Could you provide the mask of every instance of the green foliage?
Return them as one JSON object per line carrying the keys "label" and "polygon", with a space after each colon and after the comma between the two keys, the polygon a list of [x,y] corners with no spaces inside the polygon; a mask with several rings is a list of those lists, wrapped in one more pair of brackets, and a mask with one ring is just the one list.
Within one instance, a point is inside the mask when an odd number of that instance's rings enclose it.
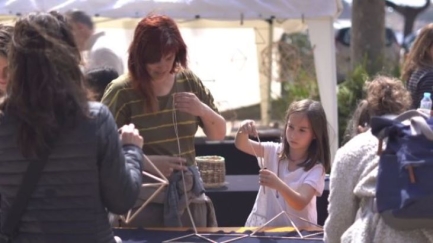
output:
{"label": "green foliage", "polygon": [[338,95],[337,93],[339,124],[339,140],[341,145],[346,128],[348,123],[352,116],[353,111],[355,110],[358,103],[364,96],[363,90],[365,81],[369,80],[369,76],[366,69],[364,65],[358,65],[347,77],[345,81],[338,85]]}
{"label": "green foliage", "polygon": [[294,101],[308,98],[316,100],[320,100],[319,90],[317,83],[316,78],[311,77],[311,75],[306,73],[305,71],[301,71],[293,82],[286,82],[282,83],[282,96],[278,99],[274,101],[273,106],[273,118],[283,121],[285,117],[285,113],[289,105]]}
{"label": "green foliage", "polygon": [[318,87],[316,79],[316,74],[314,66],[314,62],[313,51],[307,35],[303,33],[294,33],[296,34],[284,35],[278,45],[278,59],[280,68],[281,88],[281,97],[273,102],[272,107],[273,114],[272,115],[273,119],[284,121],[285,113],[289,105],[294,101],[308,98],[316,100],[320,100]]}
{"label": "green foliage", "polygon": [[338,105],[339,127],[339,141],[341,146],[344,141],[343,138],[346,131],[347,126],[360,100],[364,99],[366,94],[365,95],[364,86],[365,82],[372,79],[377,74],[389,76],[399,78],[400,74],[400,66],[396,66],[391,70],[383,70],[379,73],[373,75],[369,75],[365,65],[360,64],[352,72],[348,74],[346,80],[338,85],[338,92],[337,97]]}
{"label": "green foliage", "polygon": [[396,67],[395,65],[392,71],[391,70],[391,75],[392,77],[396,77],[396,78],[400,79],[401,75],[401,68],[398,64]]}

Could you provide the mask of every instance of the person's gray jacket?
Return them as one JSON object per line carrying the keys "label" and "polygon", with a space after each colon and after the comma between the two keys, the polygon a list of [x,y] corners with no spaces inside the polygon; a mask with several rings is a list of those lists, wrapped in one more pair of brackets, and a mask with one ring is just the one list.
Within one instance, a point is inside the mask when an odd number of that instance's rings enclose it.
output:
{"label": "person's gray jacket", "polygon": [[[143,157],[141,148],[133,145],[121,145],[116,125],[110,111],[103,105],[99,103],[89,103],[91,118],[80,123],[78,127],[71,131],[65,131],[56,142],[36,189],[31,197],[27,208],[20,222],[18,235],[13,242],[76,243],[114,243],[113,233],[107,217],[107,210],[117,214],[124,214],[132,207],[137,198],[142,179],[141,173]],[[4,223],[5,215],[10,208],[29,162],[22,156],[15,139],[17,128],[15,120],[6,113],[0,120],[0,184],[1,206],[1,223]]]}

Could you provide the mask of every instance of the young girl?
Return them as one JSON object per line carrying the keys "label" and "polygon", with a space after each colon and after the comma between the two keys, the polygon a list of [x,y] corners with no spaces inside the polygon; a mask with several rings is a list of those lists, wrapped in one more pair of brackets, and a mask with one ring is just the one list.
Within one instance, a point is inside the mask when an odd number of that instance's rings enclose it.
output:
{"label": "young girl", "polygon": [[[253,156],[257,156],[259,160],[263,159],[264,164],[259,175],[260,188],[252,211],[246,222],[246,226],[260,226],[284,210],[289,214],[292,221],[298,227],[308,227],[313,225],[300,219],[301,218],[317,224],[316,196],[320,196],[324,189],[324,183],[325,171],[329,170],[330,160],[329,141],[326,116],[322,106],[319,102],[306,99],[291,104],[286,115],[285,131],[281,143],[269,142],[260,143],[249,139],[249,135],[254,136],[258,135],[254,122],[250,120],[243,121],[236,136],[235,144],[238,149]],[[267,226],[290,226],[291,223],[285,215],[281,215]]]}

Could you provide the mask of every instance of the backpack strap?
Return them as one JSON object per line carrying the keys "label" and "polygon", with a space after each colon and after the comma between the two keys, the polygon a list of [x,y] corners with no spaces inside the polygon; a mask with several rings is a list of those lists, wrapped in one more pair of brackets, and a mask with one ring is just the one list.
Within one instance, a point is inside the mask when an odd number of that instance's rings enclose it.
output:
{"label": "backpack strap", "polygon": [[424,117],[422,118],[427,119],[430,117],[424,113],[417,110],[409,110],[407,111],[402,113],[393,119],[394,121],[398,122],[402,122],[406,120],[411,119],[413,117]]}
{"label": "backpack strap", "polygon": [[[415,110],[408,110],[395,117],[390,118],[389,116],[379,116],[371,118],[371,130],[373,134],[377,137],[379,141],[377,155],[380,155],[383,151],[383,141],[389,134],[389,129],[394,125],[402,122],[408,120],[413,120],[414,117],[416,121],[424,120],[425,125],[417,124],[417,127],[423,127],[423,130],[426,130],[427,125],[425,121],[429,117],[425,114],[419,111]],[[432,133],[432,141],[433,139],[433,131]],[[417,122],[420,123],[422,122]]]}
{"label": "backpack strap", "polygon": [[433,132],[432,130],[425,119],[421,117],[414,117],[410,119],[411,125],[411,129],[415,136],[421,134],[425,136],[428,139],[433,141]]}
{"label": "backpack strap", "polygon": [[38,183],[39,179],[46,164],[48,160],[48,154],[39,160],[31,160],[23,177],[22,181],[15,198],[9,211],[7,212],[5,221],[1,228],[0,238],[4,243],[4,241],[9,242],[15,237],[17,233],[18,225],[27,206],[29,200]]}

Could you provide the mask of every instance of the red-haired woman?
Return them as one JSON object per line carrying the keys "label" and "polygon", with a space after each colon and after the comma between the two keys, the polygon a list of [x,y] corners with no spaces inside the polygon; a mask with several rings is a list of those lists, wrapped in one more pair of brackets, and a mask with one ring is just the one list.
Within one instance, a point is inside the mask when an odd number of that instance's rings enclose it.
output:
{"label": "red-haired woman", "polygon": [[[168,226],[173,227],[192,226],[186,209],[185,196],[187,196],[195,224],[199,227],[206,227],[217,226],[212,202],[205,196],[201,179],[195,164],[195,149],[194,138],[199,125],[209,140],[220,140],[224,139],[226,131],[225,121],[216,108],[212,95],[197,76],[187,69],[187,48],[176,24],[170,17],[158,15],[152,15],[141,20],[137,26],[129,50],[128,68],[129,72],[110,83],[103,96],[102,102],[107,105],[113,114],[118,126],[134,123],[144,139],[143,151],[169,179],[170,185],[144,208],[128,226],[147,227],[157,227]],[[138,208],[149,196],[148,189],[143,188],[134,208]],[[182,171],[183,170],[187,187],[187,192],[183,192]],[[153,174],[157,173],[148,165],[146,170]]]}

